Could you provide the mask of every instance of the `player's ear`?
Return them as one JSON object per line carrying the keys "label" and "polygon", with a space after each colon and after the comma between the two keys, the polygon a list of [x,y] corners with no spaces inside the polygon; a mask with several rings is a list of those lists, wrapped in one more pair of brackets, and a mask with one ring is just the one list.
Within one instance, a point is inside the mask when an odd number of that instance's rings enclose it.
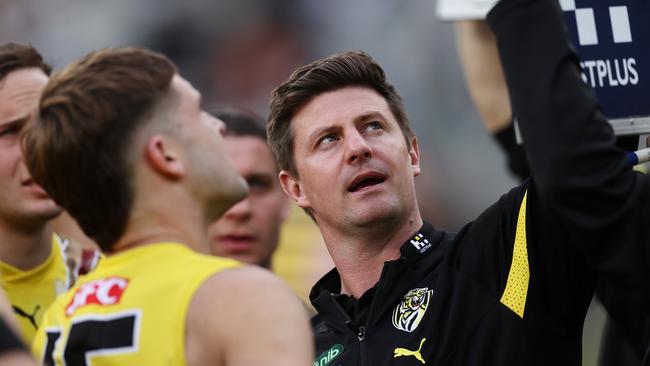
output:
{"label": "player's ear", "polygon": [[179,146],[173,142],[170,138],[159,135],[154,135],[148,139],[145,148],[145,155],[147,160],[153,169],[163,175],[170,178],[175,179],[182,177],[185,173],[185,168],[180,156]]}
{"label": "player's ear", "polygon": [[410,161],[412,168],[414,176],[417,176],[421,174],[420,160],[419,145],[418,147],[417,137],[414,135],[411,139],[411,146],[409,150]]}
{"label": "player's ear", "polygon": [[282,187],[286,194],[294,200],[298,205],[300,207],[304,209],[311,208],[310,203],[308,199],[305,195],[301,185],[300,181],[293,177],[292,174],[285,170],[281,170],[279,174],[279,179]]}

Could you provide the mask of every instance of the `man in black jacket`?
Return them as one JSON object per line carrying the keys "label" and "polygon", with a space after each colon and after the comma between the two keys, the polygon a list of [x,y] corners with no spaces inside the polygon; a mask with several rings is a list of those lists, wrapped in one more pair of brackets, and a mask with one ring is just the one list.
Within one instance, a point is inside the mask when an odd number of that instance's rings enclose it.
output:
{"label": "man in black jacket", "polygon": [[534,178],[511,190],[457,234],[442,233],[422,221],[415,196],[414,177],[420,174],[418,140],[413,134],[399,95],[386,80],[382,68],[366,54],[350,52],[334,55],[297,69],[273,94],[268,130],[270,143],[281,168],[280,179],[284,189],[317,222],[336,267],[315,285],[309,298],[319,314],[313,319],[317,348],[316,365],[438,365],[579,365],[582,323],[596,283],[597,271],[609,275],[613,285],[638,287],[640,268],[628,265],[629,255],[642,250],[642,241],[619,241],[628,247],[607,246],[608,229],[620,229],[620,222],[608,215],[638,203],[623,207],[634,177],[614,144],[610,127],[594,113],[596,104],[579,79],[576,57],[567,43],[560,11],[553,0],[504,0],[491,12],[490,19],[497,34],[513,99],[513,109],[521,121]]}

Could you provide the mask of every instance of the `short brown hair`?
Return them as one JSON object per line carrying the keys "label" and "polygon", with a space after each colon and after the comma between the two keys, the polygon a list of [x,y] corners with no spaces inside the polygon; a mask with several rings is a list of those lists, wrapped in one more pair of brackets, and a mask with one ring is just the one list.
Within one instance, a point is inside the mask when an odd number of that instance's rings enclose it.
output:
{"label": "short brown hair", "polygon": [[5,43],[0,45],[0,80],[4,79],[10,72],[20,69],[33,67],[40,68],[46,75],[50,75],[51,68],[48,64],[44,62],[43,58],[39,52],[33,47],[31,45],[15,43]]}
{"label": "short brown hair", "polygon": [[293,157],[294,137],[291,127],[291,121],[299,109],[303,107],[318,95],[350,86],[363,86],[371,88],[380,94],[387,102],[402,131],[408,146],[410,146],[410,140],[414,135],[400,96],[392,85],[387,82],[384,71],[377,62],[364,52],[347,52],[339,54],[335,54],[323,59],[318,60],[299,68],[282,84],[272,92],[267,129],[269,143],[281,170],[287,170],[294,175],[298,175]]}
{"label": "short brown hair", "polygon": [[266,143],[267,139],[266,128],[266,121],[262,117],[251,111],[244,108],[227,105],[221,105],[210,110],[210,113],[217,118],[223,121],[226,127],[226,131],[225,136],[246,137],[255,137],[261,139]]}
{"label": "short brown hair", "polygon": [[26,127],[23,137],[23,147],[26,163],[35,181],[46,189],[52,198],[75,218],[85,233],[96,241],[104,251],[109,251],[123,233],[129,217],[132,203],[131,170],[127,155],[130,143],[137,129],[150,117],[154,107],[168,95],[176,68],[168,58],[152,51],[136,48],[122,48],[101,50],[93,52],[52,76],[42,95],[39,107],[39,118]]}

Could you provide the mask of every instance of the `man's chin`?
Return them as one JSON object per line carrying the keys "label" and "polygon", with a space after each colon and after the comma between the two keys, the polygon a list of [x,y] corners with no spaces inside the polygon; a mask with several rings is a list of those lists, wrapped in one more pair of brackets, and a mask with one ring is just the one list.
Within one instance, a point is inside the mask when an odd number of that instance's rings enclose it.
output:
{"label": "man's chin", "polygon": [[23,216],[27,218],[32,218],[35,220],[51,220],[55,218],[60,215],[64,210],[59,206],[51,199],[47,198],[48,199],[42,199],[34,200],[28,203],[24,207],[23,212]]}
{"label": "man's chin", "polygon": [[3,219],[10,223],[10,225],[18,230],[24,230],[29,231],[38,230],[62,213],[62,209],[57,206],[41,207],[33,207],[23,208],[22,210],[13,212],[10,217],[6,217]]}
{"label": "man's chin", "polygon": [[58,217],[63,211],[61,208],[55,205],[51,205],[53,206],[46,207],[36,210],[32,211],[32,216],[36,219],[44,220],[45,221],[49,221],[54,219]]}
{"label": "man's chin", "polygon": [[380,223],[384,224],[399,220],[404,214],[400,206],[387,203],[388,202],[377,202],[377,204],[367,205],[365,207],[361,207],[348,211],[348,222],[358,227],[372,227]]}

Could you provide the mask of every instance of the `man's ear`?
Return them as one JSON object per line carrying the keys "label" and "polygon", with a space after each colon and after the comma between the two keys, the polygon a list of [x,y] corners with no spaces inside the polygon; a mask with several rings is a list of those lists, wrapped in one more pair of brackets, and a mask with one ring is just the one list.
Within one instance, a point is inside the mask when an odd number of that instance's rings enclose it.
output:
{"label": "man's ear", "polygon": [[147,142],[145,149],[145,155],[152,168],[159,173],[171,179],[180,179],[185,173],[185,168],[183,163],[180,158],[180,147],[169,138],[161,135],[153,135]]}
{"label": "man's ear", "polygon": [[420,157],[419,148],[416,135],[411,138],[411,147],[409,150],[410,162],[413,170],[414,176],[416,176],[420,175],[421,171],[420,164]]}
{"label": "man's ear", "polygon": [[281,170],[279,174],[279,179],[282,187],[286,194],[294,200],[298,205],[300,207],[304,209],[312,207],[308,199],[305,195],[300,182],[296,179],[290,173],[285,170]]}

